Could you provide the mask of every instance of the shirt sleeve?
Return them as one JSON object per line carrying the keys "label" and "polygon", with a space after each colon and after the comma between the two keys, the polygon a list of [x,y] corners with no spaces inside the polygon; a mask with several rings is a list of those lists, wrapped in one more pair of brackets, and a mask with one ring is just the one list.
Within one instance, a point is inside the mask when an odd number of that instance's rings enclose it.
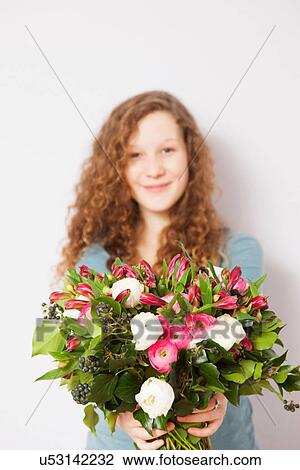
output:
{"label": "shirt sleeve", "polygon": [[252,235],[246,232],[235,232],[228,238],[226,250],[228,258],[227,263],[230,270],[237,265],[241,267],[243,277],[252,281],[255,281],[261,277],[264,273],[264,258],[262,246],[258,240]]}

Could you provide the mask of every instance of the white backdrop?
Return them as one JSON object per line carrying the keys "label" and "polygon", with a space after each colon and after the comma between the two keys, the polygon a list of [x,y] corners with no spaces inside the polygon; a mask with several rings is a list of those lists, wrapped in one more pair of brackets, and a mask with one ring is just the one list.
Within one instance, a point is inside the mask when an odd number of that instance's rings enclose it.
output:
{"label": "white backdrop", "polygon": [[[272,306],[287,323],[283,337],[288,347],[290,363],[299,364],[299,309],[298,305],[300,252],[299,247],[299,209],[300,201],[298,136],[300,96],[299,91],[299,24],[300,4],[296,1],[240,1],[115,1],[0,1],[1,87],[1,147],[2,259],[1,278],[2,292],[0,413],[1,417],[1,449],[84,448],[86,429],[82,423],[83,409],[75,404],[69,394],[55,383],[48,389],[50,382],[34,382],[35,378],[50,368],[52,363],[44,357],[31,358],[31,339],[36,317],[40,316],[40,304],[48,295],[54,267],[59,257],[59,245],[65,235],[66,206],[72,201],[72,188],[78,177],[81,163],[91,150],[92,132],[96,133],[113,106],[132,95],[146,90],[159,89],[173,93],[184,102],[195,115],[204,134],[210,130],[208,141],[215,153],[217,178],[224,195],[215,203],[227,222],[234,228],[252,233],[258,238],[264,249],[265,271],[269,273],[264,285],[264,293],[270,296]],[[299,449],[300,413],[286,413],[276,396],[267,393],[263,397],[251,398],[258,439],[262,449]]]}

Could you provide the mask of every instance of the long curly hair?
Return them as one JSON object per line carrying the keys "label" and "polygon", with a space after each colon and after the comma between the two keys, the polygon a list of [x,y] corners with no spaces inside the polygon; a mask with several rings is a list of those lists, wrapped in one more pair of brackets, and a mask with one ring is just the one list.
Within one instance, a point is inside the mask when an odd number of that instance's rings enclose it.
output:
{"label": "long curly hair", "polygon": [[[109,254],[106,267],[109,271],[116,256],[129,264],[135,264],[139,262],[137,250],[139,232],[135,228],[141,223],[138,204],[131,196],[129,187],[124,176],[124,171],[128,158],[128,143],[131,136],[137,129],[138,122],[148,114],[157,111],[166,111],[172,114],[180,128],[186,145],[189,162],[189,175],[187,189],[180,198],[169,210],[170,223],[161,231],[157,260],[165,258],[167,262],[180,250],[177,240],[181,240],[199,267],[205,265],[209,258],[214,264],[219,266],[223,251],[226,227],[213,206],[212,198],[215,188],[214,162],[210,150],[205,142],[194,118],[178,98],[167,92],[154,90],[136,95],[126,100],[114,108],[104,123],[93,144],[91,154],[83,163],[80,179],[75,186],[75,202],[68,207],[67,216],[67,240],[61,250],[62,257],[56,267],[55,276],[58,281],[63,277],[67,267],[74,267],[82,254],[93,243],[100,243]],[[161,274],[161,263],[157,262],[153,267],[154,273]]]}

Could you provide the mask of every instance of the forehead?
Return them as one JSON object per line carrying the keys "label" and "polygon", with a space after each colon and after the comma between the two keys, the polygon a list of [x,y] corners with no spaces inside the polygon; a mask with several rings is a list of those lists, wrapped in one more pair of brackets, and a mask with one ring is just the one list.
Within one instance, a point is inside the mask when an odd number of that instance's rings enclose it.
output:
{"label": "forehead", "polygon": [[163,111],[157,111],[149,114],[140,120],[137,126],[137,130],[129,137],[129,146],[144,145],[154,145],[162,143],[163,141],[170,140],[179,141],[181,138],[181,130],[171,113]]}

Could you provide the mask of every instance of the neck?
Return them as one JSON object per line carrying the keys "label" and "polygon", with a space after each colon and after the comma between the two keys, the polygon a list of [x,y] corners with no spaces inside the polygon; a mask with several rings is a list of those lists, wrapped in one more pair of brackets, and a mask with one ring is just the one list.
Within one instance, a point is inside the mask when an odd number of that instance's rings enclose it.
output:
{"label": "neck", "polygon": [[146,240],[150,241],[159,238],[161,232],[169,223],[169,218],[168,211],[162,212],[155,212],[149,211],[145,208],[141,208],[140,211],[141,216],[143,225],[143,235]]}

